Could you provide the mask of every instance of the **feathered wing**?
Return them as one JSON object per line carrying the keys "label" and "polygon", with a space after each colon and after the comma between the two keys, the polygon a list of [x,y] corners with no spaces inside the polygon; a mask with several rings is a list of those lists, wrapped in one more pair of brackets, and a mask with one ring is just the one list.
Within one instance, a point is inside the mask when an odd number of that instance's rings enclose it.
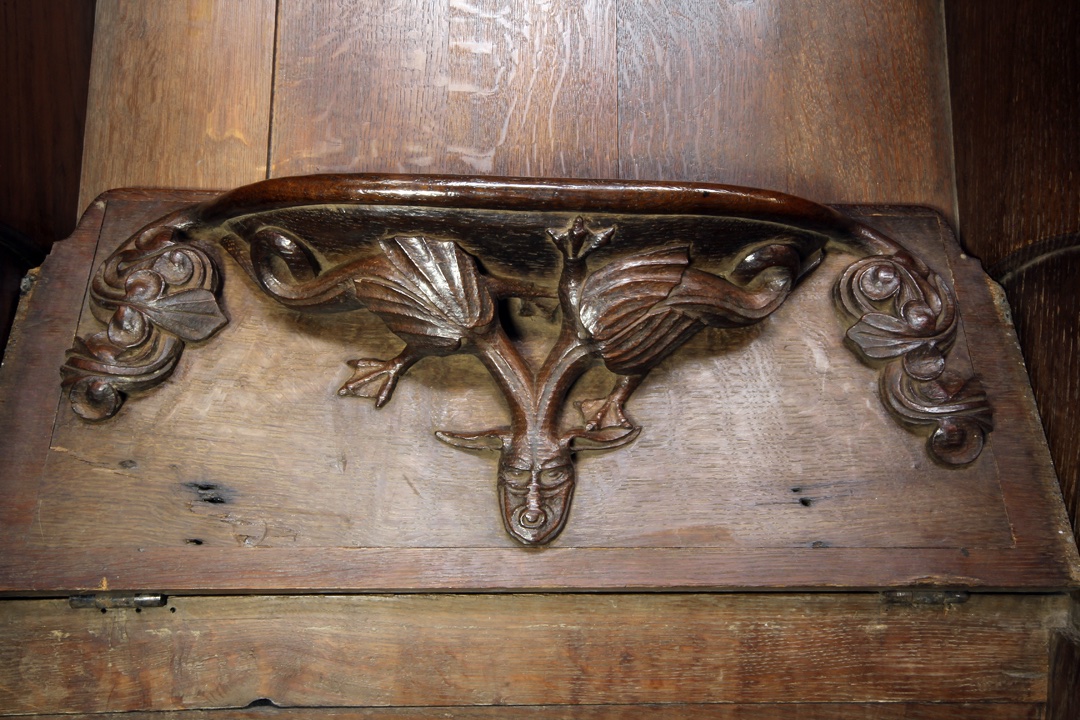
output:
{"label": "feathered wing", "polygon": [[738,285],[722,277],[690,267],[689,248],[683,246],[658,249],[633,255],[608,264],[590,275],[583,286],[579,315],[583,326],[590,334],[607,367],[616,373],[630,375],[646,372],[706,326],[733,327],[751,324],[771,314],[786,298],[793,284],[792,270],[784,263],[762,269],[744,285]]}
{"label": "feathered wing", "polygon": [[619,374],[636,374],[656,364],[704,326],[697,319],[668,307],[665,302],[682,281],[689,264],[688,247],[663,248],[633,255],[610,263],[589,275],[583,286],[579,314],[583,326],[590,334],[599,354],[609,369]]}
{"label": "feathered wing", "polygon": [[429,239],[421,237],[395,237],[381,242],[385,262],[378,265],[371,274],[357,280],[357,296],[366,307],[382,319],[389,329],[411,346],[447,351],[457,349],[464,338],[491,325],[495,316],[495,302],[484,284],[474,259],[451,241]]}

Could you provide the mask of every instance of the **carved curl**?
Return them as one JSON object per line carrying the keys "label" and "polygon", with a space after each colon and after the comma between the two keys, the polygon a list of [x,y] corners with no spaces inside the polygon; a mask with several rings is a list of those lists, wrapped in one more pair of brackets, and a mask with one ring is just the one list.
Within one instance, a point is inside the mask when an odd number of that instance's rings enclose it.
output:
{"label": "carved curl", "polygon": [[87,420],[102,420],[115,415],[128,393],[153,387],[170,376],[186,343],[206,340],[228,322],[215,298],[220,276],[210,256],[200,248],[182,241],[176,228],[159,226],[143,231],[103,264],[90,287],[90,309],[107,328],[84,340],[78,337],[60,371],[74,411]]}
{"label": "carved curl", "polygon": [[876,255],[859,260],[850,265],[840,277],[836,289],[838,304],[856,322],[847,330],[847,339],[864,359],[888,361],[881,374],[882,403],[905,425],[933,427],[928,442],[928,452],[938,461],[951,465],[969,464],[979,456],[985,441],[985,434],[992,429],[992,412],[977,378],[965,378],[946,368],[948,353],[955,341],[958,328],[958,318],[951,290],[941,278],[908,254],[902,252],[892,256]]}

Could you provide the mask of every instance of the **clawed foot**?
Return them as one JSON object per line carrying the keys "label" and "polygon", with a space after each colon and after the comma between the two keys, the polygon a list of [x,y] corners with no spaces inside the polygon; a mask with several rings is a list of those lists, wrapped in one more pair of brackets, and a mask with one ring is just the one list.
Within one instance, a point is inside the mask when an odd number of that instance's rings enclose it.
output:
{"label": "clawed foot", "polygon": [[584,400],[577,404],[584,419],[584,428],[589,431],[617,427],[630,429],[635,427],[631,421],[627,418],[624,412],[623,403],[619,398],[610,397],[599,399]]}
{"label": "clawed foot", "polygon": [[582,261],[591,253],[609,243],[616,230],[615,225],[597,232],[586,227],[584,219],[579,215],[574,221],[570,229],[564,232],[558,233],[551,229],[546,230],[549,236],[567,261]]}
{"label": "clawed foot", "polygon": [[375,398],[376,408],[381,408],[390,400],[399,379],[404,373],[408,366],[401,363],[399,358],[387,361],[368,359],[357,359],[348,361],[347,364],[355,369],[351,378],[339,389],[338,394],[342,396],[349,396]]}
{"label": "clawed foot", "polygon": [[606,398],[580,401],[577,405],[584,418],[584,428],[589,431],[602,430],[608,428],[640,429],[626,417],[624,410],[625,404],[644,379],[644,374],[639,375],[619,376],[618,381],[612,391]]}

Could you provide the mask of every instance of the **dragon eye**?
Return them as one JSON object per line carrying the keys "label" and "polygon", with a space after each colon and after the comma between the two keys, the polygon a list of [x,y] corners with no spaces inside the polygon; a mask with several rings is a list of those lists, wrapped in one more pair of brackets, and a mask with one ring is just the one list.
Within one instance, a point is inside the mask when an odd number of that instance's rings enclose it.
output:
{"label": "dragon eye", "polygon": [[531,474],[530,470],[504,466],[501,470],[501,474],[504,480],[511,485],[519,488],[523,488],[527,487],[531,479]]}
{"label": "dragon eye", "polygon": [[571,472],[569,466],[561,466],[544,470],[540,474],[540,483],[546,487],[552,487],[562,483],[570,477]]}

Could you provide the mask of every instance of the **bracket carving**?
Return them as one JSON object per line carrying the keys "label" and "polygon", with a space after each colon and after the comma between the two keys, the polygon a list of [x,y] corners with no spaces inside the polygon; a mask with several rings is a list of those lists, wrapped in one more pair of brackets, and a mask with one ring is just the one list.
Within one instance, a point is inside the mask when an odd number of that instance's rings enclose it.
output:
{"label": "bracket carving", "polygon": [[[128,393],[150,389],[170,376],[186,343],[207,340],[228,321],[216,301],[222,275],[213,257],[213,242],[225,248],[264,292],[288,307],[307,312],[368,310],[406,344],[395,358],[349,360],[354,372],[338,394],[371,398],[379,408],[391,400],[399,379],[421,358],[467,352],[481,360],[504,395],[511,415],[509,427],[438,431],[435,437],[456,447],[499,452],[497,489],[506,532],[525,545],[543,545],[555,539],[566,523],[576,482],[574,457],[579,452],[614,449],[632,442],[642,430],[626,414],[625,404],[647,373],[705,327],[732,328],[761,322],[783,304],[804,276],[817,268],[830,238],[872,254],[850,264],[836,283],[836,303],[851,322],[846,339],[865,361],[880,364],[882,402],[905,426],[931,428],[927,451],[939,462],[960,466],[976,459],[992,426],[990,408],[976,381],[945,367],[960,324],[952,292],[944,280],[891,240],[824,207],[782,194],[719,186],[576,183],[559,197],[560,182],[414,177],[317,176],[259,183],[171,215],[139,232],[102,264],[90,287],[90,307],[106,329],[75,343],[61,372],[74,412],[91,421],[114,416]],[[363,222],[365,205],[449,208],[560,211],[566,224],[535,228],[538,244],[558,254],[555,285],[486,271],[484,259],[467,249],[468,223],[453,232],[385,233],[345,260],[332,261],[302,230],[279,226],[268,213],[285,208],[321,208],[357,205],[357,222]],[[707,215],[798,228],[799,232],[730,238],[723,263],[699,259],[697,246],[673,235],[623,241],[619,213]],[[509,298],[553,304],[561,315],[557,337],[539,366],[530,365],[503,325],[497,307]],[[617,376],[609,396],[581,402],[581,426],[561,428],[559,420],[571,386],[597,362]]]}

